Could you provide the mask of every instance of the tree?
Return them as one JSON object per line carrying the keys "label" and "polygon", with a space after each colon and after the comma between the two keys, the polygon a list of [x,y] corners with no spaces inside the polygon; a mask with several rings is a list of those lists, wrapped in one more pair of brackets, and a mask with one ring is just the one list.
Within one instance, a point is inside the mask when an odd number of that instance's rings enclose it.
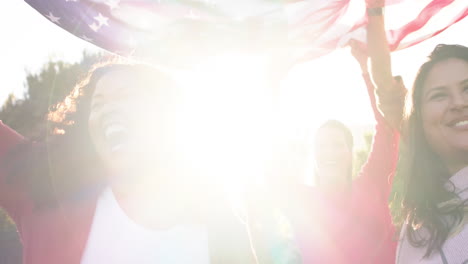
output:
{"label": "tree", "polygon": [[63,99],[70,91],[73,87],[87,72],[91,65],[99,61],[104,57],[100,55],[90,55],[84,52],[82,62],[70,64],[60,61],[50,61],[44,65],[40,72],[36,74],[28,73],[26,79],[24,99],[17,99],[12,95],[9,96],[0,111],[0,120],[14,129],[25,137],[37,139],[45,131],[46,123],[45,117],[50,107]]}
{"label": "tree", "polygon": [[[28,138],[39,140],[44,136],[47,126],[46,116],[50,107],[62,100],[70,92],[73,87],[87,72],[91,65],[103,59],[103,56],[98,54],[92,55],[84,53],[83,58],[80,62],[71,64],[60,61],[50,61],[44,65],[38,74],[28,73],[26,79],[24,99],[16,99],[11,93],[0,110],[0,120],[14,129],[21,134]],[[6,213],[0,209],[0,263],[5,264],[19,264],[22,262],[21,257],[21,246],[14,223],[11,221]]]}

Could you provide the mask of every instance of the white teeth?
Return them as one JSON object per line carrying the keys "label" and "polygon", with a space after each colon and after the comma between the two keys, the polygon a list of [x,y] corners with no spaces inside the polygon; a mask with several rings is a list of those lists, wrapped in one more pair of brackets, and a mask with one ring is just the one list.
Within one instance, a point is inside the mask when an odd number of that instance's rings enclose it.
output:
{"label": "white teeth", "polygon": [[112,134],[116,132],[126,131],[126,128],[124,126],[117,124],[111,124],[105,128],[105,137],[107,138]]}
{"label": "white teeth", "polygon": [[127,129],[125,126],[118,123],[110,123],[104,127],[104,135],[111,152],[115,152],[120,150],[125,144],[127,137]]}
{"label": "white teeth", "polygon": [[468,125],[468,120],[464,120],[464,121],[457,122],[454,126],[456,127],[460,127],[463,126]]}

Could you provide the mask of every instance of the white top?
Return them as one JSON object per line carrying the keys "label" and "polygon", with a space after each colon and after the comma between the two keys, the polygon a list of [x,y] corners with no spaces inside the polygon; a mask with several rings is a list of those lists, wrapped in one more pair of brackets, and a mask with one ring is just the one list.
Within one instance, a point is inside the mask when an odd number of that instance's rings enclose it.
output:
{"label": "white top", "polygon": [[209,264],[209,255],[207,234],[206,230],[198,226],[188,226],[190,225],[178,226],[164,230],[151,230],[137,224],[128,217],[120,207],[115,198],[110,188],[103,192],[98,200],[93,221],[88,240],[81,262],[83,264],[128,264],[132,263],[145,264]]}
{"label": "white top", "polygon": [[[431,257],[422,259],[426,251],[426,248],[414,248],[408,241],[404,231],[406,230],[406,223],[403,227],[398,248],[396,263],[401,264],[408,264],[416,263],[427,264],[468,264],[468,224],[462,227],[461,231],[449,237],[449,239],[444,244],[440,253],[434,253]],[[464,168],[450,178],[450,180],[455,186],[455,191],[462,200],[468,199],[468,167]],[[424,236],[424,229],[419,233]]]}

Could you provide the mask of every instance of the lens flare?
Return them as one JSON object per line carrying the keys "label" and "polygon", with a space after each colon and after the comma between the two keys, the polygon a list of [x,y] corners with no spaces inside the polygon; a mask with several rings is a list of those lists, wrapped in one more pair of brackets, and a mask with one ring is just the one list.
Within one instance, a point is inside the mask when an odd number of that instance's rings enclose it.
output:
{"label": "lens flare", "polygon": [[204,172],[214,182],[221,183],[223,187],[232,190],[241,188],[248,182],[255,182],[263,177],[265,170],[265,165],[271,152],[271,147],[273,95],[271,88],[267,87],[265,68],[265,58],[258,56],[251,56],[243,54],[230,54],[209,59],[198,65],[197,69],[189,74],[182,80],[182,84],[186,100],[183,105],[182,112],[181,127],[177,130],[178,138],[182,139],[183,153],[187,155],[193,167]]}

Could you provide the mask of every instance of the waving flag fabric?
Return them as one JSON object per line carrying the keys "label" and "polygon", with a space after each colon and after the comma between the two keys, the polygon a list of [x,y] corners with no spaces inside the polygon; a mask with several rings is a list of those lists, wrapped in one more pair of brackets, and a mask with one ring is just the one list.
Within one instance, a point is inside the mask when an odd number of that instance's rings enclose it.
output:
{"label": "waving flag fabric", "polygon": [[[350,39],[355,39],[366,42],[366,28],[365,1],[353,0],[334,1],[322,0],[303,0],[288,4],[289,38],[299,47],[304,47],[296,55],[301,59],[310,59],[322,55],[347,44]],[[468,1],[462,0],[387,0],[385,9],[386,17],[387,36],[391,50],[405,49],[438,34],[468,15]]]}
{"label": "waving flag fabric", "polygon": [[[204,55],[233,49],[266,50],[286,49],[296,60],[308,60],[328,53],[347,44],[350,39],[355,39],[365,42],[366,32],[365,0],[293,0],[287,1],[273,0],[89,0],[24,0],[52,22],[81,38],[114,53],[123,55],[155,60],[161,63],[177,63],[200,59]],[[389,43],[391,50],[406,48],[438,34],[468,15],[468,0],[387,0],[386,13]]]}

